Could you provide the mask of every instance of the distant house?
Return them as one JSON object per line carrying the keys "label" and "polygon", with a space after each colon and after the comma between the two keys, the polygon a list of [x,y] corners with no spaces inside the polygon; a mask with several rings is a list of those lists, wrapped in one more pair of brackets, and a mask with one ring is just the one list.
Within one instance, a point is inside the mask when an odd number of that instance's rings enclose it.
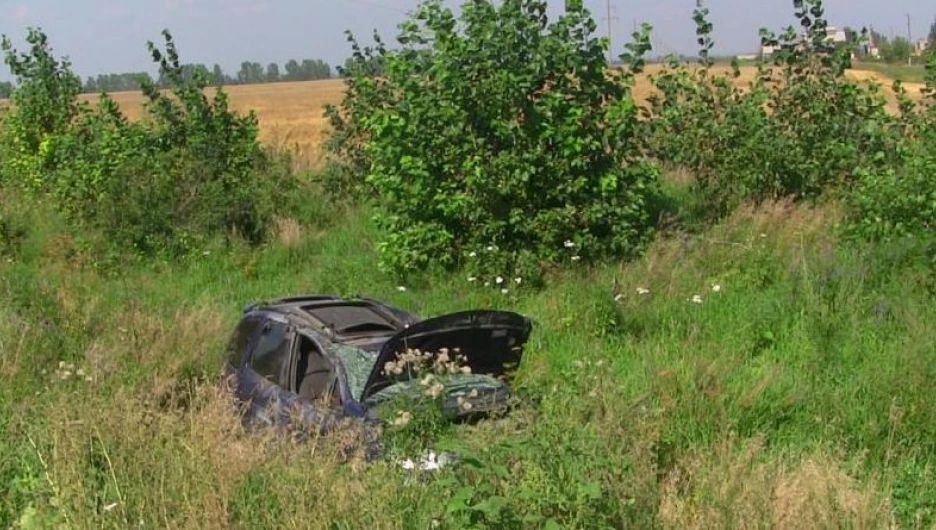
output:
{"label": "distant house", "polygon": [[826,30],[826,41],[830,41],[836,44],[844,43],[848,40],[846,31],[832,26],[828,26]]}
{"label": "distant house", "polygon": [[[827,26],[826,31],[825,42],[830,42],[834,44],[846,43],[848,39],[846,31],[834,26]],[[773,46],[761,45],[760,54],[764,57],[768,57],[780,50],[783,46]],[[800,48],[806,45],[808,36],[804,33],[798,36],[789,46],[796,48]]]}
{"label": "distant house", "polygon": [[914,53],[917,55],[922,55],[928,50],[930,46],[930,42],[925,38],[921,38],[915,43],[914,48]]}
{"label": "distant house", "polygon": [[761,56],[768,57],[772,55],[781,49],[781,46],[762,45],[760,52]]}

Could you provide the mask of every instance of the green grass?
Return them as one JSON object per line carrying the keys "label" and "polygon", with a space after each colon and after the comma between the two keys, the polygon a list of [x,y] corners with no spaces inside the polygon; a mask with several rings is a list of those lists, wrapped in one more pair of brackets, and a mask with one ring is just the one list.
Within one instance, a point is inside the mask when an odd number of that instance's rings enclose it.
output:
{"label": "green grass", "polygon": [[915,58],[915,64],[911,65],[903,64],[891,64],[880,62],[853,62],[853,68],[857,70],[865,70],[874,72],[895,80],[905,82],[920,83],[924,83],[925,72],[923,59],[919,58]]}
{"label": "green grass", "polygon": [[[849,247],[836,239],[834,210],[769,206],[740,213],[700,235],[662,237],[640,261],[563,274],[542,291],[502,293],[470,284],[464,275],[430,277],[405,289],[375,271],[374,232],[365,209],[348,211],[323,230],[310,230],[258,250],[223,248],[180,265],[138,264],[117,273],[99,271],[47,210],[22,207],[8,208],[10,223],[29,228],[14,253],[0,263],[0,488],[0,527],[138,528],[485,528],[721,528],[725,527],[884,528],[894,519],[905,529],[936,526],[936,338],[933,277],[925,246],[908,244],[879,248]],[[333,437],[297,446],[274,436],[245,434],[216,385],[224,341],[245,302],[302,291],[372,295],[427,315],[473,307],[511,308],[531,316],[537,325],[516,385],[526,404],[506,419],[469,426],[438,427],[423,435],[476,459],[421,480],[388,463],[339,462]],[[75,364],[71,377],[62,379],[59,361]],[[79,368],[91,381],[73,376]]]}

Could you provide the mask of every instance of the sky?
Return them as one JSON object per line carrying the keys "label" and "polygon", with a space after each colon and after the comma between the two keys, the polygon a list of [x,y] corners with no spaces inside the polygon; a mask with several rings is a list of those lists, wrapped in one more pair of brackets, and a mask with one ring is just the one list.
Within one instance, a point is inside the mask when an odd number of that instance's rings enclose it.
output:
{"label": "sky", "polygon": [[[75,71],[84,77],[104,73],[154,70],[146,49],[146,41],[161,42],[160,32],[165,28],[172,32],[183,62],[220,64],[228,74],[235,74],[243,60],[282,64],[292,58],[320,58],[331,64],[340,64],[350,52],[343,31],[350,30],[365,43],[376,29],[387,43],[394,40],[397,24],[418,4],[417,0],[0,0],[0,33],[10,37],[18,48],[22,49],[27,26],[40,27],[48,35],[56,56],[69,56]],[[697,49],[691,16],[696,0],[612,0],[612,44],[618,53],[637,22],[647,22],[654,26],[654,53],[694,53]],[[715,54],[754,53],[759,45],[758,28],[765,26],[778,30],[794,22],[792,0],[708,0],[715,31]],[[914,40],[925,35],[936,14],[936,3],[932,0],[826,0],[826,13],[831,25],[860,27],[873,25],[879,33],[907,35],[907,13],[912,21],[911,34]],[[606,34],[606,0],[585,0],[599,25],[601,34]],[[562,0],[550,0],[552,12],[561,12]],[[0,80],[10,80],[9,71],[0,65]],[[460,4],[459,0],[447,0],[453,6]]]}

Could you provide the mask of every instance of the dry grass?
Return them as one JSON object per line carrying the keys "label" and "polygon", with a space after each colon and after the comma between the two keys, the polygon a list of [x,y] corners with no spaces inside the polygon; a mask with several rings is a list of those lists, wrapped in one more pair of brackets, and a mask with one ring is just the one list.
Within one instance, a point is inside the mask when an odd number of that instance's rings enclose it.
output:
{"label": "dry grass", "polygon": [[700,451],[669,474],[662,485],[660,514],[664,527],[684,529],[732,528],[743,529],[766,528],[808,530],[841,528],[874,529],[895,528],[896,523],[888,500],[875,491],[874,485],[863,485],[847,473],[841,462],[821,452],[789,462],[776,458],[764,458],[764,443],[758,439],[739,442],[729,439],[722,441],[713,451]]}

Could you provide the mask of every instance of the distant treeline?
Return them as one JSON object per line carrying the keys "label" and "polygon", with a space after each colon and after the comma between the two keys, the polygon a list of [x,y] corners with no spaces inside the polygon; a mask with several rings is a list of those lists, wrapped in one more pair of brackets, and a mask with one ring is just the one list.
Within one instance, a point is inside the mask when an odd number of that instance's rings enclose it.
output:
{"label": "distant treeline", "polygon": [[[332,66],[319,59],[305,59],[300,61],[293,59],[284,64],[282,68],[276,63],[270,63],[264,67],[261,63],[244,61],[236,74],[230,75],[224,72],[220,65],[216,64],[210,70],[205,64],[187,64],[182,66],[183,76],[189,78],[199,71],[209,79],[209,84],[213,86],[278,82],[287,81],[305,81],[332,78]],[[84,84],[85,92],[95,93],[102,91],[112,92],[138,90],[142,79],[153,81],[158,86],[169,86],[169,80],[161,76],[155,80],[148,72],[126,72],[128,73],[105,74],[87,78]],[[5,87],[10,83],[0,83],[0,97],[6,97],[4,90],[12,89],[12,85]]]}

